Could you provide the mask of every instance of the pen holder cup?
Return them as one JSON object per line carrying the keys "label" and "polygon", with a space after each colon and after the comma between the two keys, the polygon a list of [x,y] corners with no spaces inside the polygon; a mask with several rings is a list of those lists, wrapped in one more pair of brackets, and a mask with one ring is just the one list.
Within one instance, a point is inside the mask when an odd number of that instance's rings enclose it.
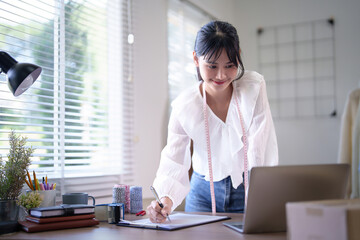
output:
{"label": "pen holder cup", "polygon": [[[56,204],[56,190],[38,190],[40,191],[35,191],[39,193],[41,198],[42,198],[42,201],[39,207],[46,207],[55,206]],[[27,191],[30,192],[32,191]]]}

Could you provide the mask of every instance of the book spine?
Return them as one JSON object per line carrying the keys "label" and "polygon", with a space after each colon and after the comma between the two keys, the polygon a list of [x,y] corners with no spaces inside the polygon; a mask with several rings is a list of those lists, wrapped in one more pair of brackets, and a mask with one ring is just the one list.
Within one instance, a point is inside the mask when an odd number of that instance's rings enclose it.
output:
{"label": "book spine", "polygon": [[94,226],[99,224],[99,221],[95,219],[87,219],[85,220],[69,221],[65,222],[61,222],[44,224],[37,224],[33,223],[29,225],[23,225],[23,229],[27,232],[37,232],[55,230],[66,229],[84,227]]}

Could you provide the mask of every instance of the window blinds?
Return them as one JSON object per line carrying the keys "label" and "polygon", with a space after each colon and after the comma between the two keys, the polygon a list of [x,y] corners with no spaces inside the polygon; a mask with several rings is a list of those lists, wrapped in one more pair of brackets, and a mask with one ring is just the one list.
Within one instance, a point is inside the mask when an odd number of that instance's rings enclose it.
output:
{"label": "window blinds", "polygon": [[132,115],[131,48],[127,42],[127,36],[129,29],[130,1],[82,0],[65,1],[61,0],[46,1],[34,0],[0,0],[0,50],[7,52],[18,61],[35,63],[43,68],[41,76],[27,92],[17,98],[13,97],[8,89],[5,76],[0,74],[0,153],[5,159],[9,148],[8,135],[11,130],[28,138],[28,145],[35,147],[30,170],[35,170],[39,176],[62,179],[65,187],[72,184],[63,180],[75,178],[125,174],[131,174],[131,163],[132,151],[130,138],[132,131]]}

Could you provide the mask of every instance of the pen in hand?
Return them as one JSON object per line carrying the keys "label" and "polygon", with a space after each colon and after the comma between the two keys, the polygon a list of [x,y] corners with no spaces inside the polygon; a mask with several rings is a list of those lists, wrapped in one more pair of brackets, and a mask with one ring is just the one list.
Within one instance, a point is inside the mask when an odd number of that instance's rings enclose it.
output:
{"label": "pen in hand", "polygon": [[[156,199],[156,200],[161,208],[165,207],[164,206],[161,202],[157,193],[154,187],[152,186],[150,186],[150,190],[151,190]],[[167,213],[167,218],[169,221],[170,223],[171,221],[168,214]]]}

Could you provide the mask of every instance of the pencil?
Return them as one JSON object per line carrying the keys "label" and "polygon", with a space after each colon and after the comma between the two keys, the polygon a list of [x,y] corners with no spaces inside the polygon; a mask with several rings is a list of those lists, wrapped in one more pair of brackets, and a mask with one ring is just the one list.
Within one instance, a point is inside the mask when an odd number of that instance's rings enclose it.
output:
{"label": "pencil", "polygon": [[47,185],[47,176],[46,174],[45,182]]}
{"label": "pencil", "polygon": [[31,190],[33,190],[32,186],[31,185],[27,179],[25,179],[26,184],[28,185]]}
{"label": "pencil", "polygon": [[26,170],[29,182],[30,183],[32,183],[30,175],[28,171],[29,170]]}
{"label": "pencil", "polygon": [[28,184],[31,190],[34,190],[34,187],[33,187],[31,178],[29,173],[27,169],[26,172],[27,170]]}

